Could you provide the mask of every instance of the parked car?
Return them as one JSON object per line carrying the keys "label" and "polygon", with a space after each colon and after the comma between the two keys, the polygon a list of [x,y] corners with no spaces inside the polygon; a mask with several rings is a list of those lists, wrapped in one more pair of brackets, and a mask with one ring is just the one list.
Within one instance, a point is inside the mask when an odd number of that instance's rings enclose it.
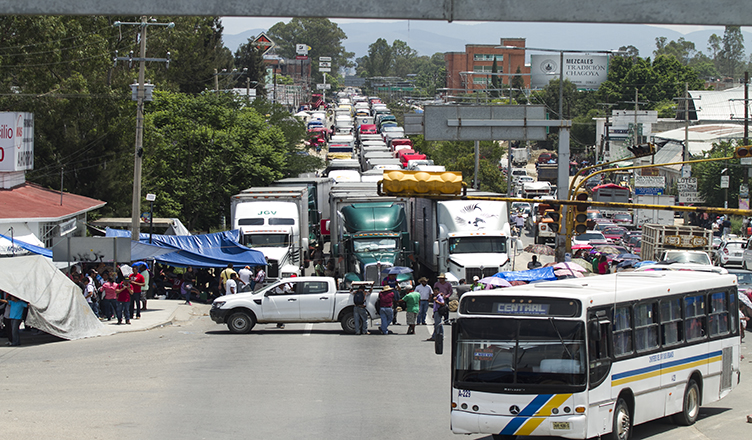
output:
{"label": "parked car", "polygon": [[627,231],[625,227],[619,226],[610,226],[602,229],[601,231],[605,237],[613,243],[618,244],[622,243],[623,237]]}
{"label": "parked car", "polygon": [[672,261],[678,263],[691,263],[705,265],[712,265],[712,261],[707,253],[702,251],[691,251],[669,250],[663,254],[661,261]]}
{"label": "parked car", "polygon": [[641,242],[642,236],[640,235],[635,235],[631,236],[626,244],[627,248],[629,249],[631,253],[638,255],[640,255],[641,249]]}
{"label": "parked car", "polygon": [[612,217],[612,221],[617,224],[624,226],[632,225],[632,215],[628,213],[615,213]]}
{"label": "parked car", "polygon": [[724,267],[727,265],[743,265],[743,259],[745,243],[743,240],[735,239],[723,240],[719,247],[715,252],[714,264]]}
{"label": "parked car", "polygon": [[752,289],[752,271],[743,269],[728,269],[729,274],[736,275],[737,277],[737,284],[739,290],[745,290]]}
{"label": "parked car", "polygon": [[576,244],[587,245],[608,244],[606,237],[599,231],[589,230],[584,233],[579,235],[572,238],[572,245],[578,245]]}

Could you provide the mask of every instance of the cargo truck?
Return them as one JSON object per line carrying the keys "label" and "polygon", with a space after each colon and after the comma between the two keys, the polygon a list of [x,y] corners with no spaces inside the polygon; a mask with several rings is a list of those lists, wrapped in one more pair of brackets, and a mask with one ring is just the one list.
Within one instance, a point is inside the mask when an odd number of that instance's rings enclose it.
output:
{"label": "cargo truck", "polygon": [[[409,266],[410,258],[417,244],[411,243],[408,228],[409,224],[405,212],[405,204],[400,202],[367,202],[363,203],[354,203],[340,207],[342,240],[333,247],[333,254],[338,256],[343,262],[343,280],[345,289],[355,281],[372,281],[378,285],[386,277],[384,270],[396,266]],[[397,280],[402,284],[407,283],[413,285],[411,273],[399,274]]]}
{"label": "cargo truck", "polygon": [[[419,244],[417,256],[420,266],[420,274],[434,280],[439,274],[444,273],[448,281],[456,286],[461,279],[471,283],[474,276],[487,277],[504,270],[510,270],[509,247],[511,234],[507,203],[499,201],[457,200],[443,201],[421,198],[414,198],[412,208],[412,225],[413,237]],[[499,194],[468,192],[468,195],[487,195],[501,197]]]}
{"label": "cargo truck", "polygon": [[310,223],[313,227],[313,231],[309,237],[309,244],[315,245],[324,241],[328,240],[328,234],[324,236],[322,227],[329,219],[329,215],[331,211],[329,207],[329,196],[333,183],[333,179],[326,177],[319,177],[312,176],[308,177],[299,177],[282,179],[271,184],[272,187],[297,187],[306,186],[308,190],[309,201],[308,202],[309,213],[308,217]]}
{"label": "cargo truck", "polygon": [[[633,217],[634,227],[640,228],[645,224],[649,224],[674,225],[674,211],[662,210],[635,209]],[[675,204],[675,197],[671,195],[636,195],[636,204],[646,204],[670,206]]]}
{"label": "cargo truck", "polygon": [[309,195],[307,187],[257,187],[247,189],[231,197],[231,215],[233,228],[240,230],[240,242],[244,245],[260,251],[265,255],[268,263],[266,271],[268,278],[273,279],[282,277],[299,276],[304,275],[305,254],[309,245],[309,237],[314,228],[309,221],[308,210]]}
{"label": "cargo truck", "polygon": [[711,262],[713,257],[713,246],[712,248],[713,237],[712,230],[694,226],[680,226],[656,224],[644,224],[642,227],[642,235],[640,256],[644,260],[648,260],[659,261],[664,260],[664,255],[669,251],[701,251],[707,253]]}

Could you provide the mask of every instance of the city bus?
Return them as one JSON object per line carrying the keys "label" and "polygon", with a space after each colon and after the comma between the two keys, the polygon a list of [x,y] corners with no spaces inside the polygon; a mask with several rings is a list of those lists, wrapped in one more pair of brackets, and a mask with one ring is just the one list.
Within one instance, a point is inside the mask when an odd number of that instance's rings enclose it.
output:
{"label": "city bus", "polygon": [[459,434],[492,434],[494,439],[512,439],[518,436],[554,436],[575,439],[599,437],[623,440],[630,438],[633,426],[669,415],[680,425],[691,425],[697,420],[700,405],[723,399],[740,381],[740,334],[736,277],[721,272],[667,271],[621,272],[621,273],[532,284],[501,289],[465,293],[461,299],[456,322],[452,325],[451,430]]}

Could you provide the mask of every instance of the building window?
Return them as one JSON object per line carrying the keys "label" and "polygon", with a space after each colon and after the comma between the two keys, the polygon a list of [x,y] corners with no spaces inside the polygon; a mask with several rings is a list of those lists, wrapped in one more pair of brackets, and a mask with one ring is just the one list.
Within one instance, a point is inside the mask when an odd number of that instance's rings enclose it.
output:
{"label": "building window", "polygon": [[480,84],[484,85],[489,83],[489,79],[486,77],[481,76],[477,77],[473,77],[473,84]]}
{"label": "building window", "polygon": [[[493,61],[494,59],[494,55],[492,54],[473,54],[473,60],[476,61]],[[496,61],[503,61],[503,54],[497,54],[496,57]]]}

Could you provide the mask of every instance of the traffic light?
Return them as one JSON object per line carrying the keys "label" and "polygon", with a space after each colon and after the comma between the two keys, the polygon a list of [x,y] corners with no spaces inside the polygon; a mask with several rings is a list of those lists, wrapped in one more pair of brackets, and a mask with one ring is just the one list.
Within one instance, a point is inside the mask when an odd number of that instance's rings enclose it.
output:
{"label": "traffic light", "polygon": [[452,171],[436,172],[397,170],[384,170],[383,179],[379,182],[378,187],[379,194],[388,195],[408,197],[415,196],[419,197],[424,196],[457,196],[466,192],[466,185],[462,180],[462,173]]}
{"label": "traffic light", "polygon": [[[538,209],[539,215],[547,225],[552,232],[557,233],[562,229],[564,219],[563,212],[563,206],[554,204],[539,204]],[[551,221],[545,221],[548,217]]]}
{"label": "traffic light", "polygon": [[735,149],[734,156],[736,158],[744,158],[752,156],[752,145],[749,145],[745,146],[739,146]]}
{"label": "traffic light", "polygon": [[628,150],[632,153],[635,158],[643,157],[653,155],[655,154],[655,146],[651,142],[646,144],[641,144],[628,147]]}
{"label": "traffic light", "polygon": [[[573,207],[573,233],[577,235],[585,233],[588,229],[587,224],[587,214],[588,206],[584,204],[579,206],[579,204]],[[576,195],[574,200],[581,201],[588,201],[588,193],[585,191],[579,191]]]}

